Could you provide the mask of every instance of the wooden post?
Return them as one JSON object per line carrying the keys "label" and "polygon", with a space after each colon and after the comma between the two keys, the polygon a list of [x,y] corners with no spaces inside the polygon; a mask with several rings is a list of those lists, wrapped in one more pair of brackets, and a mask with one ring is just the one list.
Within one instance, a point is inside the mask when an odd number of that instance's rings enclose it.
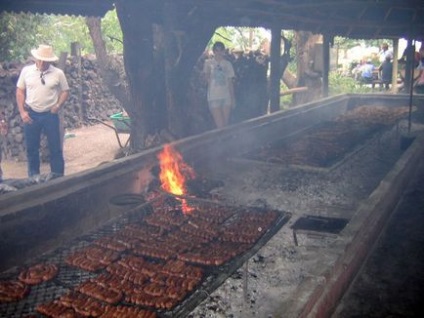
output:
{"label": "wooden post", "polygon": [[176,102],[174,92],[175,92],[176,78],[176,69],[178,61],[177,58],[177,54],[179,55],[183,52],[177,52],[178,49],[182,50],[182,48],[176,48],[174,38],[176,35],[176,18],[175,11],[176,13],[175,3],[167,2],[164,6],[164,29],[165,39],[164,44],[165,66],[165,79],[166,99],[168,114],[168,126],[171,131],[172,132],[178,135],[182,135],[183,129],[179,114],[179,106]]}
{"label": "wooden post", "polygon": [[323,72],[322,77],[323,75],[323,97],[328,97],[329,93],[329,79],[330,59],[330,45],[332,41],[332,37],[327,34],[324,34],[323,39]]}
{"label": "wooden post", "polygon": [[67,57],[68,57],[68,52],[61,52],[60,57],[59,55],[59,60],[57,64],[57,67],[63,70],[65,70]]}
{"label": "wooden post", "polygon": [[409,97],[409,106],[408,127],[408,133],[409,135],[411,131],[412,115],[412,108],[414,83],[415,65],[415,40],[413,40],[409,54],[409,56],[407,62],[410,66],[410,72],[408,76],[406,72],[406,76],[410,77],[409,78],[409,85],[408,89]]}
{"label": "wooden post", "polygon": [[392,68],[393,66],[392,72],[391,91],[393,93],[397,93],[397,89],[398,69],[398,55],[399,43],[399,39],[394,39],[392,43],[393,51],[393,59]]}
{"label": "wooden post", "polygon": [[82,71],[81,50],[81,46],[79,42],[72,42],[71,45],[71,54],[73,57],[76,66],[77,72],[77,76],[78,104],[78,111],[79,119],[80,123],[82,123],[86,113],[83,105],[82,78]]}
{"label": "wooden post", "polygon": [[414,55],[415,47],[413,47],[413,43],[411,38],[408,38],[407,43],[407,52],[405,69],[404,84],[404,88],[405,92],[409,92],[410,88],[411,84],[412,86],[411,79],[412,78],[411,74],[413,71],[413,67]]}
{"label": "wooden post", "polygon": [[[62,148],[63,150],[65,131],[65,126],[64,122],[65,118],[64,117],[64,113],[63,108],[59,113],[59,124],[60,136]],[[61,52],[58,63],[57,62],[57,67],[65,71],[67,58],[68,56],[68,52]]]}
{"label": "wooden post", "polygon": [[281,45],[281,30],[277,22],[274,22],[271,32],[272,32],[271,51],[271,56],[270,79],[270,111],[273,112],[280,110],[280,67]]}

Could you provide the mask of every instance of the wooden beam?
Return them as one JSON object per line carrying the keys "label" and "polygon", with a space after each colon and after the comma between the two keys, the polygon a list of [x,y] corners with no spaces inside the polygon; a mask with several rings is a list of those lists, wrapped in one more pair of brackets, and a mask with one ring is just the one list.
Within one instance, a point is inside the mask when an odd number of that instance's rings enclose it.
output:
{"label": "wooden beam", "polygon": [[280,110],[280,67],[281,45],[281,30],[279,26],[277,21],[274,21],[273,27],[271,31],[272,32],[271,51],[270,89],[270,108],[271,112],[274,112]]}
{"label": "wooden beam", "polygon": [[302,87],[297,87],[280,92],[280,96],[283,96],[297,93],[304,92],[308,90],[308,87],[304,86]]}
{"label": "wooden beam", "polygon": [[330,43],[332,42],[332,38],[328,34],[324,34],[323,37],[323,75],[322,73],[323,79],[323,97],[328,97],[329,93],[329,78],[330,58]]}
{"label": "wooden beam", "polygon": [[391,92],[393,93],[397,93],[397,89],[398,69],[398,53],[399,43],[399,39],[395,39],[392,41],[393,53],[392,75],[391,86]]}

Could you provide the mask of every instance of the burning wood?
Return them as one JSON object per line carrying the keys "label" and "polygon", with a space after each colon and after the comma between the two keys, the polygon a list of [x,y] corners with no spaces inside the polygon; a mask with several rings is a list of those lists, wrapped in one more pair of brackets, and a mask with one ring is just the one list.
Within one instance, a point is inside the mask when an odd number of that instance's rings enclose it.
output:
{"label": "burning wood", "polygon": [[[194,179],[196,175],[192,167],[185,163],[181,154],[171,147],[170,145],[166,144],[162,152],[158,156],[160,164],[160,173],[159,177],[161,182],[162,189],[177,196],[187,195],[186,180],[190,179]],[[190,213],[193,209],[190,207],[185,199],[181,199],[182,205],[182,210],[184,214]]]}

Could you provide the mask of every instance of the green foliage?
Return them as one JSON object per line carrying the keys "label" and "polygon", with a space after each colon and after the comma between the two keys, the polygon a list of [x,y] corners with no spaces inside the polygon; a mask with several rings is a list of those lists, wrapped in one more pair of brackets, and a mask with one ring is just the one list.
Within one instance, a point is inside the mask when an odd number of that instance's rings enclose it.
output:
{"label": "green foliage", "polygon": [[88,28],[83,17],[57,16],[49,16],[41,39],[43,43],[51,43],[57,55],[61,52],[70,52],[70,44],[73,42],[80,42],[82,54],[93,53],[93,45],[89,33]]}
{"label": "green foliage", "polygon": [[262,42],[266,37],[264,29],[260,28],[238,27],[219,27],[215,32],[208,44],[207,48],[211,49],[212,45],[217,41],[223,42],[227,49],[232,49],[239,48],[245,50],[249,50],[253,48],[255,50],[259,48]]}
{"label": "green foliage", "polygon": [[[94,54],[93,44],[84,17],[29,14],[17,14],[1,13],[0,18],[0,61],[25,60],[30,56],[30,50],[36,47],[40,44],[48,44],[53,46],[54,50],[57,55],[61,52],[69,52],[71,42],[80,42],[83,55],[88,54]],[[109,53],[122,53],[123,49],[122,40],[122,33],[117,16],[115,11],[109,11],[102,20],[102,29],[105,39],[107,49]]]}
{"label": "green foliage", "polygon": [[292,105],[293,97],[292,93],[287,95],[284,95],[280,97],[280,109],[286,109],[290,108],[290,105]]}
{"label": "green foliage", "polygon": [[387,43],[389,44],[389,46],[392,41],[388,39],[367,39],[369,40],[361,39],[353,39],[341,37],[335,37],[334,40],[334,45],[335,45],[342,49],[349,49],[359,45],[361,45],[365,47],[380,47],[383,43]]}
{"label": "green foliage", "polygon": [[108,11],[102,20],[102,32],[106,43],[106,47],[107,51],[111,54],[118,54],[123,52],[123,36],[122,32],[116,12],[116,10]]}
{"label": "green foliage", "polygon": [[208,44],[208,48],[211,49],[213,44],[218,41],[223,42],[226,47],[230,49],[234,47],[233,40],[232,40],[234,36],[235,32],[235,29],[231,27],[221,27],[217,29],[216,28],[215,32],[212,37]]}
{"label": "green foliage", "polygon": [[15,14],[1,13],[0,16],[0,61],[20,60],[24,60],[28,57],[30,50],[36,46],[40,42],[41,38],[42,27],[47,17],[40,15]]}
{"label": "green foliage", "polygon": [[370,87],[363,85],[353,78],[348,76],[343,75],[336,72],[330,72],[329,77],[329,95],[332,96],[344,93],[368,93],[372,91]]}

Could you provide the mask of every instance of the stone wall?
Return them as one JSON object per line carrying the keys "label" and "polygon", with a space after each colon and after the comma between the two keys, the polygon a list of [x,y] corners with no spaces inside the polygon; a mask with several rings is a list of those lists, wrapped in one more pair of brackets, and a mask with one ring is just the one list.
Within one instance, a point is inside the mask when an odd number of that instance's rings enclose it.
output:
{"label": "stone wall", "polygon": [[[98,119],[107,120],[109,116],[122,110],[122,106],[103,84],[98,71],[95,59],[88,57],[83,57],[80,63],[73,58],[68,58],[66,62],[65,72],[70,88],[70,95],[65,107],[62,111],[63,121],[65,129],[70,129],[92,124],[88,119],[90,116]],[[0,112],[5,113],[9,126],[9,133],[5,137],[1,148],[4,158],[20,160],[26,160],[25,148],[23,130],[23,124],[17,107],[15,95],[16,83],[21,70],[27,64],[10,62],[0,63]],[[42,143],[46,143],[43,139]]]}

